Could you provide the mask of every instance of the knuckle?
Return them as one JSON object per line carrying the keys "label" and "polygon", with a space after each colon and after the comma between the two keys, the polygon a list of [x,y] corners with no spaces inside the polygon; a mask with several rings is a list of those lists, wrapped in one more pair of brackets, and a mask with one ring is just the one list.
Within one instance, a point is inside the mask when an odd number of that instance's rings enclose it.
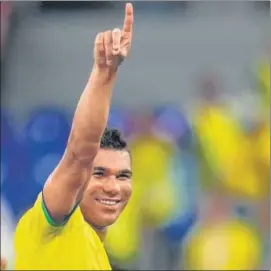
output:
{"label": "knuckle", "polygon": [[99,58],[98,61],[98,63],[102,65],[103,64],[105,63],[105,59],[103,58]]}
{"label": "knuckle", "polygon": [[117,34],[121,32],[122,31],[118,28],[114,28],[112,32],[115,34]]}
{"label": "knuckle", "polygon": [[96,38],[96,40],[100,40],[102,38],[103,34],[104,33],[101,32],[97,33]]}
{"label": "knuckle", "polygon": [[96,45],[99,49],[103,49],[103,42],[100,41],[96,43]]}

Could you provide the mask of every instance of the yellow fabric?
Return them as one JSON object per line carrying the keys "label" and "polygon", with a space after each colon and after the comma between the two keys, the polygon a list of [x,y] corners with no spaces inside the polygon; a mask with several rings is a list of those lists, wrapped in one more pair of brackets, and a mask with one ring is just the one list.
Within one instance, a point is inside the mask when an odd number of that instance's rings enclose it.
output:
{"label": "yellow fabric", "polygon": [[15,248],[16,256],[15,269],[18,270],[111,270],[110,264],[103,245],[95,231],[86,223],[79,208],[78,207],[64,226],[53,226],[49,224],[42,207],[42,196],[40,193],[35,204],[21,219],[17,227],[15,234]]}
{"label": "yellow fabric", "polygon": [[171,162],[174,150],[173,145],[156,137],[146,136],[142,136],[131,143],[131,150],[133,162],[133,181],[135,185],[140,192],[141,196],[139,204],[141,205],[142,214],[144,217],[144,222],[149,224],[152,226],[158,226],[164,223],[171,215],[174,210],[175,205],[174,198],[174,192],[170,175],[170,170]]}
{"label": "yellow fabric", "polygon": [[217,224],[205,227],[200,229],[191,236],[187,243],[184,254],[185,266],[187,270],[255,270],[258,268],[261,261],[261,257],[262,247],[259,236],[255,230],[249,225],[236,221],[228,221],[226,222],[221,222]]}
{"label": "yellow fabric", "polygon": [[139,180],[141,184],[147,187],[150,184],[157,184],[157,180],[162,181],[168,178],[168,166],[172,156],[173,152],[173,148],[171,144],[160,139],[155,137],[147,136],[142,136],[131,142],[130,147],[132,155],[133,173],[134,171],[133,181],[135,178]]}
{"label": "yellow fabric", "polygon": [[178,195],[176,189],[174,192],[173,181],[168,178],[167,181],[158,181],[156,186],[152,187],[145,196],[145,203],[142,210],[144,217],[144,222],[152,226],[159,226],[163,224],[169,222],[172,217],[177,206],[177,199]]}
{"label": "yellow fabric", "polygon": [[261,188],[261,186],[253,164],[253,157],[251,151],[251,146],[249,141],[234,119],[227,110],[220,107],[210,107],[198,112],[195,121],[195,129],[205,157],[213,172],[225,187],[232,193],[255,199],[262,197],[264,192]]}

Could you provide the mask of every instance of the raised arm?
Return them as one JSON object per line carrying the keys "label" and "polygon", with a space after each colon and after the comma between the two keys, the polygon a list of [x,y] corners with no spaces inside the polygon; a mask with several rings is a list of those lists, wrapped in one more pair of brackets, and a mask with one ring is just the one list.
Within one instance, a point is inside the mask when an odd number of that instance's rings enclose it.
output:
{"label": "raised arm", "polygon": [[125,16],[123,29],[115,29],[112,31],[101,32],[96,37],[94,47],[94,65],[86,86],[81,96],[76,109],[69,138],[65,152],[60,162],[48,179],[43,190],[43,199],[51,218],[57,223],[63,222],[66,216],[70,214],[75,205],[80,202],[81,198],[90,178],[92,167],[92,163],[98,151],[101,137],[103,133],[107,123],[109,113],[111,96],[119,64],[127,57],[131,47],[133,20],[133,8],[131,4],[126,4]]}

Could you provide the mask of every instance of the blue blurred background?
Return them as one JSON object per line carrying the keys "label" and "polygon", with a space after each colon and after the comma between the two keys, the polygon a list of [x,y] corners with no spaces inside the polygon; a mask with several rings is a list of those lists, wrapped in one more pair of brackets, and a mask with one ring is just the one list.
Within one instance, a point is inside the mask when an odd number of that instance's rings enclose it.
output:
{"label": "blue blurred background", "polygon": [[[270,2],[206,1],[158,2],[142,2],[134,2],[135,22],[133,46],[130,58],[121,68],[114,93],[108,126],[121,129],[130,143],[133,158],[135,195],[118,222],[110,230],[105,244],[113,264],[119,268],[207,270],[257,270],[270,268],[270,113]],[[10,269],[14,263],[13,234],[16,224],[22,215],[34,202],[48,176],[59,161],[64,150],[76,104],[91,71],[93,42],[97,32],[121,26],[123,18],[124,2],[17,2],[7,1],[1,4],[1,255],[8,259]]]}

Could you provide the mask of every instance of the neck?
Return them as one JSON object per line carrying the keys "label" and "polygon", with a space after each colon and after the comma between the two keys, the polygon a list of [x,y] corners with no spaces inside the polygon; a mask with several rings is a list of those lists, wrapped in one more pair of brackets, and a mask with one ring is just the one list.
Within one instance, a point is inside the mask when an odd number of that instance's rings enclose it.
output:
{"label": "neck", "polygon": [[104,242],[107,232],[107,227],[99,226],[90,225],[97,234],[99,237],[102,243],[103,242]]}

